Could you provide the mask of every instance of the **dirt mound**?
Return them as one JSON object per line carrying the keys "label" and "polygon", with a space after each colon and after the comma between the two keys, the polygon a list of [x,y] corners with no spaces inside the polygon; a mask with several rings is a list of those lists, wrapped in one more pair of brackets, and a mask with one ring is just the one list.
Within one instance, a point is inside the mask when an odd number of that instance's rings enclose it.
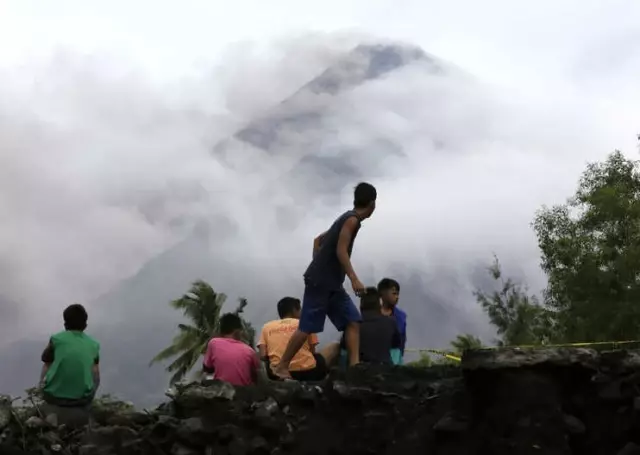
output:
{"label": "dirt mound", "polygon": [[93,455],[128,454],[179,455],[211,454],[220,455],[276,454],[479,454],[573,454],[640,455],[640,351],[622,351],[599,353],[586,349],[511,350],[469,352],[464,356],[462,368],[444,366],[426,369],[358,367],[346,373],[335,372],[322,384],[277,383],[247,388],[236,388],[218,381],[180,386],[170,392],[171,400],[152,412],[136,412],[118,404],[95,406],[92,426],[75,430],[62,426],[42,413],[38,406],[12,407],[10,398],[0,402],[0,454],[72,454]]}

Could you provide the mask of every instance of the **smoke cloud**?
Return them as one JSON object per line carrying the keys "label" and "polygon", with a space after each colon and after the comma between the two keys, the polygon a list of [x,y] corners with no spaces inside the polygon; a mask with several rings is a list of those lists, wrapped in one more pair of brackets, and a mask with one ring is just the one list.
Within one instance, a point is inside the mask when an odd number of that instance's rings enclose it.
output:
{"label": "smoke cloud", "polygon": [[[294,35],[258,44],[237,43],[189,74],[160,81],[130,59],[115,52],[83,53],[70,48],[0,68],[0,303],[9,317],[0,319],[2,342],[57,329],[61,307],[73,301],[92,301],[138,271],[149,260],[189,236],[196,226],[221,242],[217,250],[200,252],[220,258],[220,268],[234,271],[223,291],[231,295],[251,295],[251,304],[266,309],[273,301],[261,301],[254,285],[271,286],[281,294],[296,294],[301,288],[280,289],[300,277],[309,260],[311,240],[351,203],[351,186],[335,188],[338,198],[325,198],[314,184],[313,172],[289,173],[310,150],[285,147],[268,152],[228,138],[252,121],[271,115],[276,107],[360,42],[381,42],[380,38],[363,33]],[[534,291],[544,286],[531,220],[540,205],[561,202],[570,194],[587,160],[599,159],[618,146],[632,150],[638,93],[629,76],[639,64],[621,55],[617,61],[622,72],[587,78],[532,84],[530,79],[504,84],[467,73],[463,63],[435,59],[442,71],[434,72],[416,63],[342,93],[305,98],[305,109],[324,112],[317,129],[304,134],[331,134],[321,155],[358,170],[379,189],[378,210],[361,230],[354,253],[354,266],[371,279],[400,271],[420,276],[431,290],[449,301],[452,311],[486,331],[486,323],[470,295],[473,285],[469,271],[498,254],[509,272],[526,278]],[[576,68],[593,66],[594,56],[577,58]],[[287,143],[305,144],[293,129]],[[433,278],[444,274],[454,278],[444,286]],[[412,313],[420,314],[421,302],[410,302]],[[229,144],[222,155],[214,150],[219,143]],[[606,41],[597,52],[607,53]],[[617,89],[608,94],[613,79]]]}

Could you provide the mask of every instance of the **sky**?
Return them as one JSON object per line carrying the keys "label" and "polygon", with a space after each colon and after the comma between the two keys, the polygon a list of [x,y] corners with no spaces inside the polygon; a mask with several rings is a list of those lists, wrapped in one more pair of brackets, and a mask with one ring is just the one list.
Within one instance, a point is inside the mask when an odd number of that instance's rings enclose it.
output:
{"label": "sky", "polygon": [[[387,262],[407,264],[427,274],[437,268],[455,269],[498,253],[537,290],[544,284],[537,268],[538,255],[530,223],[540,205],[559,203],[569,196],[587,161],[602,158],[615,148],[635,154],[640,102],[638,45],[640,41],[640,4],[633,1],[447,1],[248,1],[112,2],[0,0],[0,181],[0,297],[22,310],[11,316],[22,322],[3,331],[3,340],[19,337],[27,326],[44,332],[52,329],[65,302],[92,300],[138,270],[145,262],[183,238],[196,221],[211,212],[227,214],[240,226],[228,251],[251,260],[253,273],[271,274],[270,260],[278,255],[287,274],[300,273],[308,256],[299,252],[340,207],[314,210],[288,238],[274,240],[276,221],[268,217],[273,206],[291,203],[286,192],[305,190],[282,183],[274,200],[255,200],[264,170],[276,164],[251,151],[238,150],[239,163],[234,171],[211,159],[211,147],[281,101],[359,41],[399,41],[420,47],[474,81],[459,77],[440,80],[411,69],[353,91],[335,108],[334,117],[343,143],[364,144],[373,132],[401,144],[409,159],[403,163],[390,164],[379,179],[380,209],[359,241],[368,254],[355,258],[356,265],[383,273]],[[387,165],[366,162],[361,166],[378,171]],[[432,146],[434,136],[444,141],[444,151]],[[257,233],[254,219],[257,212],[264,219]],[[348,188],[342,200],[348,204]]]}

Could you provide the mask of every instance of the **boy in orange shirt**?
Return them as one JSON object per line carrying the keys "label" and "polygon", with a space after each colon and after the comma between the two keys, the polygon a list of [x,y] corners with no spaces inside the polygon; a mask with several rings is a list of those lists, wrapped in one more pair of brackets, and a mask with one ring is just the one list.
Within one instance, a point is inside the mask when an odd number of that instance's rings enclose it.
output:
{"label": "boy in orange shirt", "polygon": [[[274,367],[279,364],[291,337],[298,328],[301,309],[301,300],[291,297],[285,297],[277,303],[280,319],[271,321],[265,324],[262,330],[258,344],[261,359],[267,363],[268,373],[272,372]],[[339,343],[332,343],[316,354],[316,347],[318,343],[317,334],[310,334],[301,349],[296,353],[291,362],[289,368],[292,378],[301,381],[322,381],[328,373],[330,367],[338,356]],[[268,376],[275,378],[272,373]]]}

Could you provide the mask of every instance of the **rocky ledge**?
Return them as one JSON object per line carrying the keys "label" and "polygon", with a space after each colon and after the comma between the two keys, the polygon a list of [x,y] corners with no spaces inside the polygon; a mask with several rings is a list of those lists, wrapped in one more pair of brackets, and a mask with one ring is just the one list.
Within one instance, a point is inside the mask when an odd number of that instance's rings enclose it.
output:
{"label": "rocky ledge", "polygon": [[19,407],[9,396],[0,400],[0,454],[164,455],[333,454],[431,454],[444,455],[479,454],[506,455],[521,454],[640,455],[640,351],[600,352],[577,349],[508,349],[465,352],[461,366],[438,366],[427,369],[358,367],[346,372],[334,372],[325,382],[316,384],[274,383],[246,388],[236,388],[218,381],[180,386],[168,392],[170,400],[153,411],[139,412],[117,403],[96,403],[91,426],[74,430],[45,417],[36,401]]}

